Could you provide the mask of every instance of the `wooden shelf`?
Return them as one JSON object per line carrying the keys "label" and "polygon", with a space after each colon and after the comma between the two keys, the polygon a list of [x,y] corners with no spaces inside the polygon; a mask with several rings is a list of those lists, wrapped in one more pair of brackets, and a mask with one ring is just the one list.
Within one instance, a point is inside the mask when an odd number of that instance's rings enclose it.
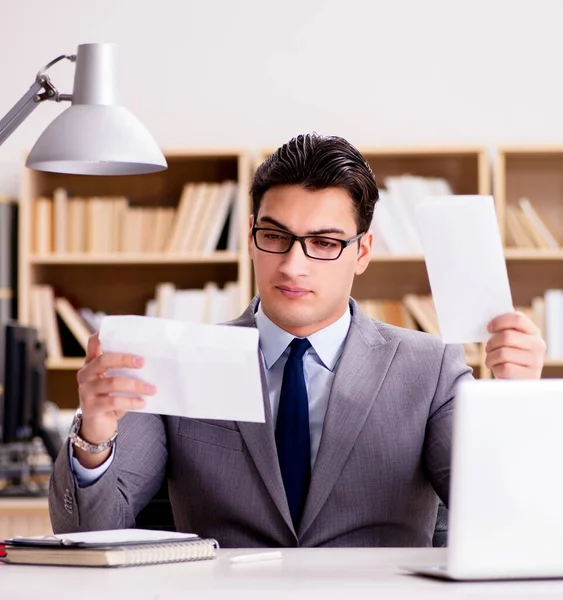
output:
{"label": "wooden shelf", "polygon": [[[246,250],[250,204],[249,191],[251,170],[248,152],[243,149],[221,148],[193,149],[164,150],[169,167],[160,173],[113,177],[72,175],[25,170],[22,179],[19,220],[18,317],[26,325],[32,321],[31,288],[35,285],[49,285],[57,296],[66,297],[73,305],[109,314],[145,314],[147,303],[154,299],[159,285],[170,282],[177,290],[204,289],[207,283],[216,283],[219,290],[232,281],[238,284],[237,297],[231,298],[233,309],[239,314],[246,308],[251,297],[251,263]],[[233,251],[217,251],[208,255],[131,252],[59,253],[52,252],[57,224],[53,204],[52,229],[44,228],[40,245],[35,238],[38,216],[36,200],[40,198],[53,198],[54,192],[59,187],[66,189],[69,198],[127,199],[125,210],[136,209],[177,208],[187,183],[220,183],[234,180],[238,185],[234,223],[229,222],[229,232],[237,230],[239,250]],[[84,358],[64,358],[47,361],[47,394],[49,399],[64,408],[75,408],[78,402],[76,372],[83,364]],[[98,211],[92,202],[86,207],[84,219],[97,219]],[[137,230],[137,240],[146,241],[152,230],[146,225]],[[88,248],[96,229],[85,227],[86,240],[90,240],[81,250]],[[66,348],[67,354],[74,354],[74,350]],[[111,247],[118,248],[114,238]],[[47,250],[38,253],[38,246]]]}
{"label": "wooden shelf", "polygon": [[549,157],[549,155],[558,154],[563,154],[563,146],[560,144],[545,144],[537,145],[519,144],[521,145],[515,144],[514,145],[500,146],[498,150],[500,154],[507,156],[514,156],[517,158],[524,156],[528,156],[532,158],[538,158]]}
{"label": "wooden shelf", "polygon": [[546,359],[544,363],[544,367],[551,368],[563,368],[563,358],[559,359]]}
{"label": "wooden shelf", "polygon": [[[539,261],[563,261],[563,249],[551,250],[541,250],[513,248],[505,248],[504,254],[507,261],[526,261],[530,262]],[[373,255],[371,261],[376,263],[387,262],[401,262],[424,263],[424,255],[409,254],[398,255],[378,253]]]}
{"label": "wooden shelf", "polygon": [[237,263],[240,258],[238,253],[223,251],[205,256],[197,255],[190,255],[135,253],[136,254],[126,253],[88,254],[87,253],[71,254],[32,255],[29,262],[34,265],[71,265],[78,264],[82,265],[127,264],[135,265],[184,264],[224,264]]}
{"label": "wooden shelf", "polygon": [[539,261],[563,261],[563,249],[551,250],[537,250],[531,249],[507,248],[505,251],[505,256],[508,261],[528,261],[532,262]]}
{"label": "wooden shelf", "polygon": [[424,256],[416,254],[385,254],[381,253],[372,255],[371,262],[375,263],[388,262],[394,262],[392,263],[403,262],[424,263]]}
{"label": "wooden shelf", "polygon": [[58,371],[79,370],[84,364],[84,358],[65,358],[55,360],[51,359],[47,359],[46,364],[48,370]]}

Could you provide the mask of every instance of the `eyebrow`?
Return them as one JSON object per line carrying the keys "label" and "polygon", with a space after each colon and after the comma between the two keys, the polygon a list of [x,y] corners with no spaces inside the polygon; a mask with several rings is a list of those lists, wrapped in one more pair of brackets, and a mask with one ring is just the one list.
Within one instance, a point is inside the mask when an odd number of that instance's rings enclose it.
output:
{"label": "eyebrow", "polygon": [[[329,227],[325,228],[321,228],[307,231],[306,235],[338,234],[345,235],[344,230],[334,227]],[[289,232],[291,230],[286,226],[272,217],[265,216],[258,219],[258,222],[271,224],[279,228]]]}

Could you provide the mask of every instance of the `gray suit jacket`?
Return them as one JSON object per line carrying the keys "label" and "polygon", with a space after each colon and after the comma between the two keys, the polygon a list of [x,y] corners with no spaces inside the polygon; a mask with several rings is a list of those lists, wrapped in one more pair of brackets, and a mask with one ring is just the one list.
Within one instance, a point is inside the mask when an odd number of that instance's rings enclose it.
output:
{"label": "gray suit jacket", "polygon": [[[297,532],[293,527],[280,474],[268,396],[264,386],[266,423],[194,420],[185,418],[129,413],[120,422],[114,461],[108,471],[93,485],[79,489],[71,472],[66,444],[56,462],[50,488],[50,513],[54,532],[63,532],[133,527],[137,515],[167,478],[171,503],[177,529],[216,538],[223,547],[288,546],[430,546],[436,518],[438,494],[447,505],[448,495],[453,399],[456,383],[472,375],[460,347],[443,344],[437,337],[391,326],[368,318],[351,299],[352,320],[345,346],[336,368],[317,459],[314,467],[303,517]],[[230,324],[256,327],[254,315],[257,303],[255,298],[243,315]]]}

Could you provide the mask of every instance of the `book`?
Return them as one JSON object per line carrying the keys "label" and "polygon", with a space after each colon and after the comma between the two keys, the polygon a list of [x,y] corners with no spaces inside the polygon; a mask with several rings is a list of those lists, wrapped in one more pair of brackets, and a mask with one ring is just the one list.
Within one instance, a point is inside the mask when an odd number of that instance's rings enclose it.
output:
{"label": "book", "polygon": [[69,241],[68,236],[69,232],[68,223],[69,218],[68,205],[68,196],[67,191],[63,188],[56,188],[53,194],[53,235],[54,251],[57,253],[66,253],[69,249]]}
{"label": "book", "polygon": [[546,245],[550,249],[556,249],[560,247],[557,240],[533,206],[529,199],[525,198],[520,198],[518,202],[520,207],[526,216],[536,229]]}
{"label": "book", "polygon": [[90,331],[79,314],[66,297],[56,297],[54,301],[55,310],[57,314],[63,321],[82,348],[85,352],[87,350],[88,340],[90,336]]}
{"label": "book", "polygon": [[0,557],[0,561],[10,564],[65,566],[110,567],[123,567],[214,559],[219,546],[216,540],[209,538],[201,538],[194,534],[142,529],[123,529],[48,536],[14,537],[3,541],[5,555]]}

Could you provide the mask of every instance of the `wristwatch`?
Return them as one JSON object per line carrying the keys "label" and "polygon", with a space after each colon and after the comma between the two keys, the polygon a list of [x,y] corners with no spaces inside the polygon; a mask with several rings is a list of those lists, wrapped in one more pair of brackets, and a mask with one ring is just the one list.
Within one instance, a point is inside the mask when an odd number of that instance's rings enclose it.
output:
{"label": "wristwatch", "polygon": [[68,437],[73,445],[91,454],[98,454],[112,447],[115,443],[117,436],[117,429],[109,439],[99,444],[93,444],[83,439],[79,434],[82,423],[82,412],[77,412],[72,422]]}

